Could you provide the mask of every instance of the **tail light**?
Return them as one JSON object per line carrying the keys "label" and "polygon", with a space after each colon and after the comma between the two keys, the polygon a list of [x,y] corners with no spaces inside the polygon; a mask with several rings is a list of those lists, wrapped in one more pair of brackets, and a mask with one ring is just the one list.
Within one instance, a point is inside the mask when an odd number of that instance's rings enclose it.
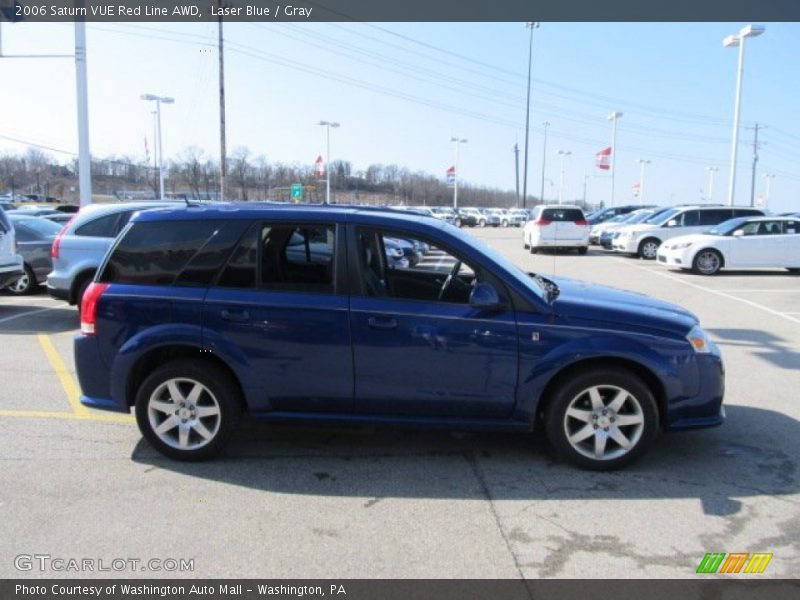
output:
{"label": "tail light", "polygon": [[105,283],[92,282],[87,288],[83,296],[81,303],[81,323],[80,329],[82,334],[89,336],[95,335],[95,330],[98,304],[101,297],[107,288],[109,284]]}
{"label": "tail light", "polygon": [[581,226],[587,226],[588,224],[588,222],[584,219],[580,219],[575,221],[575,224]]}
{"label": "tail light", "polygon": [[59,258],[60,252],[60,248],[61,240],[66,231],[78,215],[76,214],[63,226],[55,238],[52,245],[50,254],[51,258],[55,259]]}
{"label": "tail light", "polygon": [[544,226],[551,224],[551,220],[541,218],[534,222],[535,225]]}

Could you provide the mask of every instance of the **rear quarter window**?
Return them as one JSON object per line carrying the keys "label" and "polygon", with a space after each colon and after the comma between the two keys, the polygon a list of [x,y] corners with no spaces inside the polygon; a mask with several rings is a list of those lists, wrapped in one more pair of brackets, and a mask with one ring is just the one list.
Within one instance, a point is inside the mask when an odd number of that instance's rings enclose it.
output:
{"label": "rear quarter window", "polygon": [[[78,236],[91,237],[95,237],[114,238],[119,231],[118,222],[121,217],[121,213],[114,213],[112,214],[99,217],[81,225],[76,228],[74,234]],[[130,213],[127,214],[129,219]]]}
{"label": "rear quarter window", "polygon": [[[135,223],[130,227],[116,246],[103,269],[99,281],[103,282],[148,285],[172,285],[190,262],[219,231],[222,225],[219,221],[201,221],[154,221]],[[188,273],[186,283],[198,283],[198,276]],[[199,276],[199,282],[212,279],[214,273]],[[209,265],[198,264],[199,272],[209,271],[201,267]],[[219,257],[217,268],[224,259]]]}
{"label": "rear quarter window", "polygon": [[583,213],[580,209],[570,209],[548,208],[543,211],[542,218],[552,221],[573,222],[585,219]]}

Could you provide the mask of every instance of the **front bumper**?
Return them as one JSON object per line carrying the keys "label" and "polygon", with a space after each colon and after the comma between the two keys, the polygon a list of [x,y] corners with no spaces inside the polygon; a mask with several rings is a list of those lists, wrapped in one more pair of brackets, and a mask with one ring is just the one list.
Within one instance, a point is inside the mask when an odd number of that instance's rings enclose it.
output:
{"label": "front bumper", "polygon": [[692,264],[692,256],[684,250],[677,250],[665,249],[663,247],[659,249],[657,256],[657,263],[668,267],[681,268],[691,268]]}
{"label": "front bumper", "polygon": [[634,238],[618,238],[614,240],[612,244],[615,251],[632,254],[638,253],[638,244],[639,242],[637,238],[633,237]]}
{"label": "front bumper", "polygon": [[697,354],[697,363],[699,379],[699,390],[696,395],[670,402],[667,408],[665,431],[677,431],[713,427],[721,425],[725,419],[723,400],[725,389],[724,364],[719,354]]}

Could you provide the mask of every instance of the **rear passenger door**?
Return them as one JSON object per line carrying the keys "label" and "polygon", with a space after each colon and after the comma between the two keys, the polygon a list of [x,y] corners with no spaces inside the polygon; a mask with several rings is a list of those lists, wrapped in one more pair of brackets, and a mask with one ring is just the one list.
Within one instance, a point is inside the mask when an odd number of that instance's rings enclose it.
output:
{"label": "rear passenger door", "polygon": [[203,309],[203,347],[225,353],[246,372],[245,385],[249,386],[248,396],[260,399],[249,408],[252,412],[275,411],[291,411],[345,412],[353,409],[353,367],[347,297],[342,286],[346,271],[343,254],[339,250],[341,237],[338,225],[331,223],[260,222],[251,226],[208,292]]}

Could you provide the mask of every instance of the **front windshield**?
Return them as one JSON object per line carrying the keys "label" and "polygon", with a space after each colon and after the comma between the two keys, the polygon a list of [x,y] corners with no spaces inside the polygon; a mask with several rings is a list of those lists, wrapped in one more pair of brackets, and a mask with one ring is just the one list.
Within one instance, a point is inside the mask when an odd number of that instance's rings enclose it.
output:
{"label": "front windshield", "polygon": [[737,217],[739,218],[730,219],[710,228],[706,229],[703,233],[711,235],[717,235],[722,236],[727,235],[743,225],[747,222],[747,217]]}
{"label": "front windshield", "polygon": [[532,291],[540,298],[546,301],[546,293],[542,286],[538,285],[525,271],[509,260],[506,256],[494,249],[475,237],[452,225],[445,223],[441,228],[454,237],[474,248],[479,252],[486,256],[508,272],[514,278],[528,289]]}
{"label": "front windshield", "polygon": [[640,213],[634,213],[627,218],[625,221],[626,224],[637,224],[645,221],[655,215],[653,211],[644,211]]}

